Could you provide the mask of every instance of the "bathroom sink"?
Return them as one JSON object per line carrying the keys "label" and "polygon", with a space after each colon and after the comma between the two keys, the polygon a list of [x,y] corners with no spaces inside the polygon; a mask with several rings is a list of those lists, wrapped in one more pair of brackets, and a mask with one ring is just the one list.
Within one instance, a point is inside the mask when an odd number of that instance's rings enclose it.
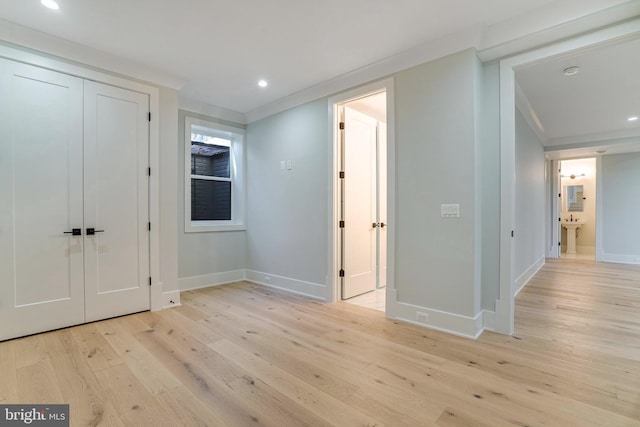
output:
{"label": "bathroom sink", "polygon": [[567,231],[567,247],[566,254],[576,254],[576,235],[577,229],[586,224],[582,221],[574,221],[572,222],[563,222],[562,225]]}
{"label": "bathroom sink", "polygon": [[584,222],[579,222],[573,221],[575,222],[563,222],[562,225],[565,229],[569,230],[573,229],[573,230],[577,229],[585,224]]}

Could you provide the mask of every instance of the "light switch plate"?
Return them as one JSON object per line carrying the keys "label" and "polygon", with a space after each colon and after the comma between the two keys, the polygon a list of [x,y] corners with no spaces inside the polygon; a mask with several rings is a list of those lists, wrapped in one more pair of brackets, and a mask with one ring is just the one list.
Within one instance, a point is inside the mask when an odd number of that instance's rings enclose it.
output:
{"label": "light switch plate", "polygon": [[285,162],[286,161],[282,160],[280,162],[280,170],[285,170]]}
{"label": "light switch plate", "polygon": [[441,207],[441,217],[446,218],[459,218],[460,216],[460,205],[458,204],[442,204]]}
{"label": "light switch plate", "polygon": [[292,170],[292,160],[287,160],[286,162],[286,166],[287,170]]}

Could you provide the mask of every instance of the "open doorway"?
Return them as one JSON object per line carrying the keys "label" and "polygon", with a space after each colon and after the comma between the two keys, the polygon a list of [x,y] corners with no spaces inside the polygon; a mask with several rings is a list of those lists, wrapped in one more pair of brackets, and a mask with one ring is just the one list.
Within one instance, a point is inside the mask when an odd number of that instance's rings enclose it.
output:
{"label": "open doorway", "polygon": [[568,259],[595,260],[596,246],[596,178],[596,158],[584,158],[586,159],[563,160],[559,162],[559,179],[560,183],[558,215],[559,221],[559,258]]}
{"label": "open doorway", "polygon": [[[640,37],[640,21],[635,20],[501,60],[499,72],[500,88],[500,148],[501,152],[500,229],[500,291],[496,305],[494,330],[508,334],[514,333],[514,312],[517,272],[514,268],[517,226],[516,207],[517,198],[516,159],[516,107],[519,90],[527,95],[528,105],[520,102],[520,111],[532,111],[533,131],[540,130],[544,154],[551,160],[563,158],[589,157],[606,153],[598,165],[599,184],[621,179],[614,177],[618,164],[625,161],[624,156],[613,155],[634,152],[640,147],[637,141],[640,129],[636,122],[637,88],[633,65],[626,63],[637,56],[627,54],[626,49],[636,52]],[[598,224],[596,254],[599,261],[634,261],[635,253],[621,253],[630,240],[628,234],[618,233],[619,238],[615,244],[609,244],[609,233],[606,240],[608,246],[603,248],[601,236],[610,230]],[[598,202],[598,223],[620,227],[632,221],[619,217],[626,210],[611,208],[609,187],[602,187],[598,194],[607,201]],[[549,220],[547,228],[551,243],[557,245],[557,209],[547,211]],[[527,88],[528,76],[533,84],[539,83],[532,89]],[[553,204],[557,197],[550,192],[549,202]],[[548,246],[547,253],[554,253]],[[549,72],[543,77],[544,69]],[[606,176],[613,177],[607,182]]]}
{"label": "open doorway", "polygon": [[379,90],[335,105],[339,120],[338,125],[339,205],[337,222],[338,226],[339,277],[337,293],[339,300],[385,312],[386,301],[385,292],[387,273],[387,140],[387,94],[385,90]]}

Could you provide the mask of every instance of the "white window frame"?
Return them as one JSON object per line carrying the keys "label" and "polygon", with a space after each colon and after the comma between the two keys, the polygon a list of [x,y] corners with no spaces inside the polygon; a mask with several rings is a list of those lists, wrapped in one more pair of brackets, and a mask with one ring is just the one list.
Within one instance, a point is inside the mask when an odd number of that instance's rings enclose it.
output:
{"label": "white window frame", "polygon": [[[245,130],[240,128],[221,124],[211,121],[185,116],[184,153],[184,212],[185,232],[201,232],[234,231],[245,230],[245,203],[246,185],[244,163],[245,165],[245,151],[244,146]],[[232,184],[231,193],[231,220],[207,220],[191,221],[191,137],[193,125],[207,128],[206,135],[230,140],[230,180]],[[214,180],[227,181],[223,178],[217,178]]]}

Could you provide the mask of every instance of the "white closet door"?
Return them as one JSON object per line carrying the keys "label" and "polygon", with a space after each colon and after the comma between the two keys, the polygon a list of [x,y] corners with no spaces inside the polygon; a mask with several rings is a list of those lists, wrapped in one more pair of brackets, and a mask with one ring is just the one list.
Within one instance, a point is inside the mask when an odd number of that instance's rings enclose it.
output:
{"label": "white closet door", "polygon": [[82,106],[83,80],[74,77],[6,60],[0,59],[0,340],[76,324],[84,322],[83,237],[63,233],[83,228],[82,207]]}
{"label": "white closet door", "polygon": [[[147,172],[149,143],[149,124],[148,120],[149,102],[147,95],[93,82],[85,81],[84,177],[85,181],[84,213],[85,217],[85,278],[86,322],[150,309],[148,205],[149,183]],[[86,232],[90,228],[97,230],[94,236]]]}

